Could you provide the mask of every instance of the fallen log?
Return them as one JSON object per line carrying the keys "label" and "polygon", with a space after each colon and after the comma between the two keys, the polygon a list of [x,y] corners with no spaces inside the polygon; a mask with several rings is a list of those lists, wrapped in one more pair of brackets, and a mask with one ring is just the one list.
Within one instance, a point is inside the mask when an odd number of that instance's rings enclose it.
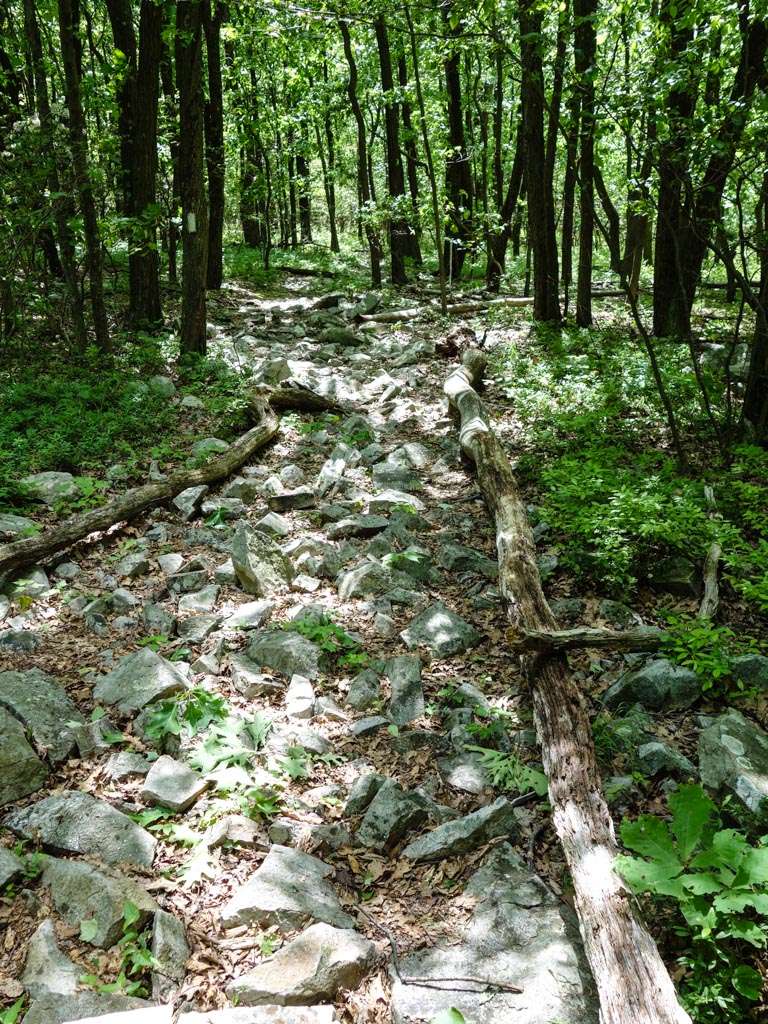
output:
{"label": "fallen log", "polygon": [[548,631],[544,630],[524,630],[513,637],[512,644],[522,650],[563,652],[586,648],[591,648],[621,651],[648,652],[656,651],[661,647],[664,636],[662,631],[654,627],[641,627],[619,631],[594,627],[579,627],[570,629]]}
{"label": "fallen log", "polygon": [[[654,941],[636,912],[633,898],[612,868],[618,851],[612,822],[602,791],[588,714],[580,693],[571,676],[563,652],[523,654],[522,662],[531,686],[537,732],[548,782],[554,824],[568,864],[585,952],[597,986],[601,1010],[601,1024],[690,1024],[690,1019],[677,1000],[674,986]],[[488,423],[482,402],[475,389],[481,365],[475,357],[470,371],[465,364],[450,374],[444,389],[458,422],[461,449],[475,465],[478,481],[495,522],[501,594],[509,622],[515,631],[556,631],[556,621],[542,591],[532,532],[508,457]]]}
{"label": "fallen log", "polygon": [[265,388],[258,392],[274,409],[313,412],[329,412],[341,415],[348,415],[355,411],[355,406],[324,395],[294,378],[285,379],[277,388]]}
{"label": "fallen log", "polygon": [[[532,306],[534,301],[533,296],[521,297],[514,297],[510,296],[484,300],[477,300],[448,304],[446,311],[446,315],[459,315],[477,312],[482,312],[488,309],[507,306],[516,307]],[[357,319],[363,322],[392,323],[407,321],[419,318],[431,313],[441,314],[440,305],[436,302],[431,302],[425,305],[396,310],[389,310],[371,314],[361,314]],[[621,291],[600,291],[591,293],[593,298],[612,298],[625,297],[625,293]]]}
{"label": "fallen log", "polygon": [[302,277],[318,277],[326,279],[333,279],[337,275],[333,272],[328,270],[316,268],[294,267],[286,265],[273,265],[272,269],[290,275]]}

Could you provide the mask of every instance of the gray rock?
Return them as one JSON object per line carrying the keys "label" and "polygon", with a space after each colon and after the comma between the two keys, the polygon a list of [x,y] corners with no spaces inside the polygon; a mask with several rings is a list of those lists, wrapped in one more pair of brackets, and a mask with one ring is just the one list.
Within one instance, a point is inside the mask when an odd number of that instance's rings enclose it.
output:
{"label": "gray rock", "polygon": [[187,682],[173,663],[160,656],[148,646],[121,659],[114,670],[99,680],[94,689],[94,698],[102,704],[115,705],[124,713],[138,711],[154,701],[168,697],[187,689]]}
{"label": "gray rock", "polygon": [[125,588],[118,588],[112,592],[109,599],[112,607],[115,610],[125,611],[136,606],[139,603],[138,598]]}
{"label": "gray rock", "polygon": [[227,521],[239,519],[245,515],[247,510],[243,501],[239,498],[218,496],[207,500],[202,503],[201,510],[202,515],[206,517],[215,516],[214,522],[219,525]]}
{"label": "gray rock", "polygon": [[180,407],[185,410],[192,412],[201,411],[205,409],[205,404],[199,397],[189,394],[183,396],[180,402]]}
{"label": "gray rock", "polygon": [[270,1005],[259,1007],[241,1007],[203,1013],[185,1013],[180,1016],[177,1024],[339,1024],[340,1019],[337,1015],[334,1006],[326,1004],[307,1007],[303,1006],[285,1007]]}
{"label": "gray rock", "polygon": [[158,909],[157,904],[142,887],[128,877],[97,870],[91,865],[80,861],[48,858],[42,876],[42,884],[50,889],[52,901],[57,912],[69,925],[77,926],[86,921],[92,922],[95,930],[93,937],[86,940],[96,947],[108,948],[122,938],[125,906],[129,902],[136,906],[140,914],[137,924],[140,929]]}
{"label": "gray rock", "polygon": [[447,785],[459,791],[479,795],[490,786],[489,778],[479,755],[471,752],[464,752],[438,760],[438,768]]}
{"label": "gray rock", "polygon": [[273,845],[259,868],[221,910],[221,920],[224,927],[229,928],[244,924],[275,925],[282,931],[287,932],[302,926],[308,921],[320,921],[343,928],[351,927],[353,921],[342,909],[337,896],[329,880],[334,870],[317,858],[285,846]]}
{"label": "gray rock", "polygon": [[275,606],[273,600],[263,599],[252,602],[248,602],[240,606],[224,620],[225,628],[252,629],[260,627],[264,622],[268,620]]}
{"label": "gray rock", "polygon": [[332,540],[359,537],[366,537],[375,535],[388,527],[389,519],[382,515],[358,514],[341,519],[329,527],[327,533]]}
{"label": "gray rock", "polygon": [[200,644],[221,625],[221,615],[195,615],[181,621],[178,626],[178,637],[193,645]]}
{"label": "gray rock", "polygon": [[40,638],[33,632],[26,630],[21,630],[10,629],[0,632],[0,649],[3,648],[23,653],[30,653],[36,650],[40,645]]}
{"label": "gray rock", "polygon": [[[48,993],[33,1001],[23,1020],[23,1024],[73,1024],[76,1020],[80,1024],[154,1024],[151,1020],[125,1016],[129,1011],[134,1012],[151,1006],[145,1000],[117,994],[84,990],[64,996],[57,993]],[[154,1020],[159,1024],[164,1024],[169,1020],[167,1016],[160,1021]],[[153,1015],[158,1012],[158,1008],[151,1007]]]}
{"label": "gray rock", "polygon": [[163,572],[167,575],[175,575],[180,571],[184,563],[184,557],[179,553],[172,552],[159,555],[157,560]]}
{"label": "gray rock", "polygon": [[22,860],[5,847],[0,846],[0,890],[19,873],[22,871],[24,865]]}
{"label": "gray rock", "polygon": [[406,630],[401,633],[402,638],[408,647],[426,646],[440,657],[447,657],[465,652],[479,643],[482,637],[474,627],[440,602],[436,602],[417,615]]}
{"label": "gray rock", "polygon": [[502,836],[513,839],[519,831],[512,804],[502,796],[493,803],[463,817],[444,823],[405,847],[401,856],[419,862],[440,860],[468,853],[492,839]]}
{"label": "gray rock", "polygon": [[41,923],[29,941],[21,982],[31,998],[36,999],[51,993],[65,996],[74,994],[78,989],[81,970],[59,949],[53,921],[49,918]]}
{"label": "gray rock", "polygon": [[697,597],[701,591],[702,581],[699,567],[690,560],[684,556],[675,556],[658,561],[653,567],[650,578],[653,588],[659,591],[665,591],[681,597]]}
{"label": "gray rock", "polygon": [[153,635],[160,635],[170,637],[176,632],[177,620],[175,616],[161,605],[153,602],[148,602],[142,607],[141,620],[146,630]]}
{"label": "gray rock", "polygon": [[174,575],[169,578],[168,583],[169,588],[173,593],[182,594],[190,593],[200,589],[206,584],[208,577],[207,570],[201,567],[193,568],[191,562],[185,569],[185,571]]}
{"label": "gray rock", "polygon": [[701,692],[701,685],[696,674],[689,669],[676,665],[665,659],[653,659],[640,668],[626,672],[610,686],[603,696],[605,706],[612,709],[624,706],[628,707],[638,703],[651,710],[661,710],[671,708],[689,708],[699,699]]}
{"label": "gray rock", "polygon": [[247,649],[247,655],[253,662],[262,667],[267,667],[286,676],[300,675],[312,680],[316,679],[320,670],[320,650],[317,645],[298,633],[288,630],[273,629],[264,631],[255,637]]}
{"label": "gray rock", "polygon": [[26,536],[34,534],[39,529],[37,525],[33,520],[26,517],[3,512],[0,516],[0,540],[5,541],[22,536]]}
{"label": "gray rock", "polygon": [[0,806],[16,801],[40,789],[48,774],[48,770],[27,741],[22,725],[10,714],[0,708]]}
{"label": "gray rock", "polygon": [[344,816],[355,816],[363,813],[376,795],[383,784],[387,781],[386,777],[376,773],[372,772],[356,778],[350,790],[344,809]]}
{"label": "gray rock", "polygon": [[62,500],[74,498],[81,494],[80,489],[71,473],[47,471],[25,477],[20,482],[25,491],[34,499],[48,505],[53,505]]}
{"label": "gray rock", "polygon": [[151,763],[144,755],[128,751],[120,751],[110,756],[104,767],[104,771],[108,779],[117,782],[132,778],[143,778],[149,771]]}
{"label": "gray rock", "polygon": [[238,691],[247,698],[272,693],[282,693],[285,688],[285,684],[261,672],[261,667],[245,655],[233,654],[230,658],[230,667],[233,684]]}
{"label": "gray rock", "polygon": [[313,508],[317,502],[317,495],[312,488],[305,486],[278,492],[267,497],[267,505],[273,511],[278,512]]}
{"label": "gray rock", "polygon": [[289,718],[300,719],[310,719],[314,716],[315,706],[315,694],[310,680],[303,676],[297,674],[292,676],[285,694],[285,711]]}
{"label": "gray rock", "polygon": [[586,607],[586,603],[583,599],[577,598],[561,598],[550,601],[550,607],[558,622],[568,625],[571,625],[579,622],[583,619]]}
{"label": "gray rock", "polygon": [[220,588],[216,584],[211,584],[198,591],[186,594],[179,599],[178,608],[179,612],[206,612],[210,611],[215,607],[218,597]]}
{"label": "gray rock", "polygon": [[151,951],[156,961],[152,969],[152,995],[154,999],[166,1001],[173,996],[183,981],[186,973],[186,964],[190,956],[190,949],[187,939],[184,923],[173,915],[159,909],[154,914],[152,933]]}
{"label": "gray rock", "polygon": [[130,863],[143,867],[150,867],[153,861],[156,842],[150,834],[126,816],[108,804],[85,793],[69,790],[46,798],[25,808],[11,812],[3,818],[2,823],[17,835],[57,850],[96,856],[108,864]]}
{"label": "gray rock", "polygon": [[365,669],[356,676],[352,681],[346,696],[346,704],[358,711],[365,711],[381,697],[381,683],[378,674],[370,669]]}
{"label": "gray rock", "polygon": [[79,565],[73,562],[62,562],[53,570],[53,575],[60,579],[67,581],[71,581],[81,574],[82,571]]}
{"label": "gray rock", "polygon": [[203,498],[209,489],[207,485],[199,485],[187,488],[174,497],[172,503],[182,514],[183,521],[188,521],[193,518]]}
{"label": "gray rock", "polygon": [[23,672],[0,672],[0,706],[19,719],[33,738],[38,750],[44,751],[49,760],[55,764],[65,760],[75,747],[76,738],[73,730],[76,725],[84,722],[83,717],[73,702],[68,698],[64,689],[56,680],[37,669],[30,669]]}
{"label": "gray rock", "polygon": [[338,345],[342,347],[355,347],[364,343],[364,339],[355,332],[347,328],[331,326],[322,331],[318,337],[318,342],[321,344]]}
{"label": "gray rock", "polygon": [[[452,934],[435,946],[401,959],[400,970],[403,977],[434,978],[431,987],[402,983],[392,971],[391,1013],[394,1024],[422,1024],[454,1006],[471,1024],[500,1024],[507,1021],[521,1024],[598,1024],[598,1006],[572,918],[505,842],[491,852],[467,885],[466,893],[479,899],[469,922],[459,935]],[[453,976],[499,979],[522,988],[522,994],[489,991],[484,986],[466,986],[463,990],[441,986],[437,979]]]}
{"label": "gray rock", "polygon": [[375,963],[376,951],[374,944],[352,929],[342,929],[323,924],[315,924],[308,928],[297,938],[279,950],[272,959],[232,982],[227,989],[228,995],[247,1005],[277,1004],[282,1005],[299,1005],[333,999],[339,990],[354,990]]}
{"label": "gray rock", "polygon": [[370,735],[391,724],[389,719],[379,716],[370,716],[358,720],[351,726],[350,731],[353,736],[362,737]]}
{"label": "gray rock", "polygon": [[421,681],[421,662],[417,655],[400,655],[387,662],[385,672],[390,681],[391,691],[391,699],[389,705],[389,716],[396,725],[402,726],[424,715],[424,696]]}
{"label": "gray rock", "polygon": [[357,834],[358,841],[365,847],[389,849],[395,846],[410,830],[420,827],[426,820],[427,814],[422,801],[413,795],[404,791],[395,781],[388,779],[379,788],[366,811]]}
{"label": "gray rock", "polygon": [[734,658],[731,667],[731,674],[735,682],[745,689],[754,689],[760,691],[768,690],[768,657],[757,654],[748,654]]}
{"label": "gray rock", "polygon": [[72,727],[81,759],[108,751],[114,742],[114,735],[117,731],[114,725],[106,716]]}
{"label": "gray rock", "polygon": [[159,397],[166,398],[172,397],[176,392],[176,388],[173,381],[169,377],[162,375],[154,375],[147,380],[147,385],[150,390]]}
{"label": "gray rock", "polygon": [[276,512],[270,511],[255,524],[254,528],[258,531],[277,538],[283,538],[289,536],[292,531],[292,525],[288,519]]}
{"label": "gray rock", "polygon": [[637,753],[638,765],[645,774],[652,777],[663,771],[674,773],[679,773],[688,778],[695,777],[697,773],[696,769],[689,759],[668,744],[656,741],[651,741],[640,746]]}
{"label": "gray rock", "polygon": [[699,738],[699,768],[702,782],[707,787],[718,792],[731,791],[743,805],[762,822],[768,821],[768,734],[733,708],[729,709],[701,732]]}
{"label": "gray rock", "polygon": [[237,582],[237,578],[231,558],[226,560],[214,569],[214,581],[221,586],[235,586]]}
{"label": "gray rock", "polygon": [[467,572],[493,579],[498,577],[498,563],[473,548],[457,544],[448,543],[440,547],[437,564],[451,572],[463,573]]}
{"label": "gray rock", "polygon": [[130,578],[136,578],[145,574],[150,570],[150,562],[146,555],[143,551],[137,551],[128,554],[117,563],[116,571],[118,575]]}
{"label": "gray rock", "polygon": [[50,580],[44,570],[38,567],[32,567],[23,577],[17,578],[9,589],[10,595],[15,598],[38,598],[46,594],[51,588]]}
{"label": "gray rock", "polygon": [[640,623],[643,620],[630,607],[620,602],[608,599],[602,599],[598,606],[598,613],[599,617],[605,620],[611,625],[622,628],[626,628],[632,625]]}
{"label": "gray rock", "polygon": [[145,779],[141,794],[143,800],[147,803],[166,807],[175,812],[182,812],[188,809],[202,794],[208,787],[206,780],[196,772],[167,755],[163,755],[153,763]]}
{"label": "gray rock", "polygon": [[234,569],[241,587],[248,593],[261,597],[268,597],[284,589],[294,576],[291,564],[274,541],[267,535],[254,531],[243,525],[238,528],[232,541],[231,554]]}
{"label": "gray rock", "polygon": [[386,490],[395,490],[408,493],[421,490],[423,486],[421,479],[409,466],[398,465],[388,461],[376,463],[372,467],[373,482],[376,486]]}
{"label": "gray rock", "polygon": [[423,511],[425,506],[422,500],[415,495],[399,490],[388,488],[374,495],[368,502],[367,511],[372,514],[390,514],[400,508],[410,508],[417,512]]}
{"label": "gray rock", "polygon": [[204,461],[214,454],[221,454],[229,449],[229,444],[225,441],[221,439],[213,437],[209,437],[197,441],[192,446],[191,451],[194,458],[198,460]]}
{"label": "gray rock", "polygon": [[382,594],[391,588],[393,584],[392,575],[383,565],[376,561],[366,561],[339,575],[337,582],[337,587],[340,599],[344,601],[373,595]]}

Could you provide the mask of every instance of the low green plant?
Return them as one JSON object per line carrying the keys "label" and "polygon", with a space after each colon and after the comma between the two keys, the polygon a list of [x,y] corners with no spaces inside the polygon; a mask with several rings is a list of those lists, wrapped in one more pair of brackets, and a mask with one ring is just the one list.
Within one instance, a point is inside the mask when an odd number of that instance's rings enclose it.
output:
{"label": "low green plant", "polygon": [[296,780],[306,778],[310,775],[311,765],[311,758],[307,751],[301,746],[292,746],[287,749],[286,756],[278,761],[279,769],[292,780]]}
{"label": "low green plant", "polygon": [[[753,846],[741,832],[731,828],[720,829],[716,805],[699,785],[681,785],[668,798],[670,821],[649,814],[621,823],[622,844],[638,856],[622,855],[616,859],[615,867],[635,893],[646,893],[676,906],[683,918],[676,930],[690,945],[681,961],[686,970],[681,990],[683,999],[697,1021],[716,1022],[724,1009],[740,1011],[727,1019],[741,1020],[747,1007],[759,997],[763,979],[751,962],[755,950],[764,950],[768,944],[768,845]],[[727,986],[721,985],[725,976],[731,980]]]}
{"label": "low green plant", "polygon": [[596,756],[601,763],[609,764],[618,756],[632,754],[643,741],[651,723],[650,716],[641,706],[637,705],[629,710],[624,716],[613,716],[609,711],[603,711],[596,716],[592,724],[592,732]]}
{"label": "low green plant", "polygon": [[301,619],[284,625],[285,629],[296,633],[308,639],[318,646],[326,663],[330,667],[337,666],[343,668],[361,668],[368,664],[368,656],[359,649],[359,643],[342,628],[325,615],[322,619],[310,620]]}
{"label": "low green plant", "polygon": [[508,710],[491,706],[486,708],[478,706],[474,710],[474,720],[467,725],[467,731],[478,740],[498,742],[506,737],[511,727],[517,723],[517,716]]}
{"label": "low green plant", "polygon": [[710,620],[682,614],[666,613],[667,623],[662,643],[662,650],[670,660],[694,671],[701,681],[702,688],[705,692],[714,688],[726,690],[735,685],[731,673],[734,658],[738,655],[757,651],[756,642],[750,638],[738,637],[730,627],[717,625]]}
{"label": "low green plant", "polygon": [[11,1006],[0,1012],[0,1024],[17,1024],[21,1019],[21,1015],[26,1009],[26,996],[22,995]]}
{"label": "low green plant", "polygon": [[254,787],[245,791],[239,798],[242,811],[248,816],[256,820],[264,819],[269,820],[273,818],[280,812],[282,804],[281,797],[277,791],[260,787]]}
{"label": "low green plant", "polygon": [[[121,952],[121,961],[117,976],[113,982],[105,983],[95,975],[87,974],[80,978],[80,982],[100,992],[116,993],[141,998],[149,996],[148,973],[159,966],[149,947],[150,936],[147,931],[139,931],[138,926],[141,919],[141,913],[133,903],[127,902],[124,907],[123,918],[123,934],[117,945]],[[87,936],[83,936],[84,927],[90,925],[90,920],[81,922],[81,937],[88,941]],[[94,920],[91,940],[96,935]]]}
{"label": "low green plant", "polygon": [[207,729],[205,737],[197,744],[189,759],[190,766],[206,774],[223,765],[247,767],[251,762],[255,752],[263,746],[272,725],[271,720],[258,713],[251,719],[244,720],[230,715],[221,720],[211,722]]}
{"label": "low green plant", "polygon": [[197,735],[214,722],[223,722],[230,712],[225,699],[198,686],[175,696],[156,703],[152,707],[146,723],[146,734],[151,740],[160,741],[167,736]]}
{"label": "low green plant", "polygon": [[517,755],[475,745],[467,745],[467,750],[477,753],[492,785],[504,791],[523,793],[531,790],[540,796],[545,796],[548,788],[547,778],[543,773],[521,761]]}

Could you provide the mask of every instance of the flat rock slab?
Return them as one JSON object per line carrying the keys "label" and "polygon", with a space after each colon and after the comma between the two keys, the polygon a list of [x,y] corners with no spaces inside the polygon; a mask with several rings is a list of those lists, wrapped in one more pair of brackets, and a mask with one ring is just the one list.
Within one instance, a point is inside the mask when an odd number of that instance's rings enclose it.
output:
{"label": "flat rock slab", "polygon": [[40,789],[48,775],[48,768],[38,757],[26,738],[23,726],[17,719],[0,708],[0,806],[16,801]]}
{"label": "flat rock slab", "polygon": [[481,635],[472,625],[441,603],[436,602],[417,615],[400,635],[408,647],[426,646],[438,656],[447,657],[464,652],[477,645],[481,639]]}
{"label": "flat rock slab", "polygon": [[151,952],[155,959],[152,971],[152,997],[158,1000],[169,1001],[185,978],[186,965],[191,953],[184,924],[180,919],[165,911],[158,909],[154,913],[152,932]]}
{"label": "flat rock slab", "polygon": [[464,752],[438,760],[438,768],[447,785],[459,791],[478,795],[490,786],[490,780],[479,755],[471,752]]}
{"label": "flat rock slab", "polygon": [[[433,987],[403,984],[392,971],[392,1019],[395,1024],[422,1024],[453,1007],[473,1024],[598,1024],[598,1006],[575,927],[568,916],[570,912],[553,897],[527,868],[506,842],[490,853],[468,884],[465,892],[479,900],[460,940],[426,949],[401,960],[400,971],[404,977],[434,978]],[[441,988],[437,979],[454,976],[499,980],[523,988],[522,994],[511,994],[475,986],[471,993],[449,985]]]}
{"label": "flat rock slab", "polygon": [[41,998],[52,993],[64,996],[74,994],[78,989],[82,969],[61,951],[58,945],[53,921],[49,917],[40,924],[28,943],[24,970],[21,977],[21,981],[29,996],[34,999]]}
{"label": "flat rock slab", "polygon": [[20,482],[23,488],[35,499],[47,505],[53,505],[62,500],[74,498],[81,494],[80,488],[72,474],[65,472],[45,471],[25,477]]}
{"label": "flat rock slab", "polygon": [[119,710],[127,714],[138,711],[151,703],[187,689],[187,682],[172,662],[160,656],[148,646],[121,659],[114,670],[100,679],[94,688],[94,699],[103,704],[117,706]]}
{"label": "flat rock slab", "polygon": [[82,724],[84,720],[76,705],[68,698],[62,685],[50,676],[37,669],[31,669],[26,671],[10,671],[0,673],[0,705],[21,721],[33,738],[38,749],[46,751],[49,760],[55,764],[66,759],[76,746],[76,736],[72,723]]}
{"label": "flat rock slab", "polygon": [[464,545],[448,543],[440,547],[437,561],[440,566],[452,572],[461,573],[471,573],[493,579],[498,578],[498,563],[475,549]]}
{"label": "flat rock slab", "polygon": [[638,703],[651,710],[663,710],[669,708],[689,708],[701,697],[701,684],[696,674],[689,669],[672,663],[665,659],[653,659],[640,668],[626,672],[610,686],[603,696],[605,706],[612,709],[631,706]]}
{"label": "flat rock slab", "polygon": [[358,841],[363,845],[370,848],[390,848],[396,845],[408,831],[419,827],[425,822],[427,815],[424,801],[405,791],[392,779],[387,779],[378,788],[366,811],[357,834]]}
{"label": "flat rock slab", "polygon": [[404,848],[401,856],[419,862],[435,861],[468,853],[494,838],[502,836],[512,839],[519,831],[511,802],[503,797],[491,804],[465,816],[442,824]]}
{"label": "flat rock slab", "polygon": [[247,655],[250,660],[260,666],[270,668],[290,678],[295,675],[301,675],[310,680],[316,679],[320,670],[320,649],[316,644],[298,633],[287,630],[274,629],[264,631],[256,636],[247,649]]}
{"label": "flat rock slab", "polygon": [[326,924],[315,924],[278,951],[271,960],[231,983],[227,990],[230,997],[245,1005],[275,1004],[280,1005],[312,1004],[334,998],[340,989],[354,990],[375,962],[376,950],[374,944],[352,929],[339,929]]}
{"label": "flat rock slab", "polygon": [[266,599],[248,602],[240,606],[223,621],[226,628],[253,629],[260,627],[270,616],[274,608],[274,602]]}
{"label": "flat rock slab", "polygon": [[0,889],[4,886],[22,871],[24,865],[22,860],[5,847],[0,847]]}
{"label": "flat rock slab", "polygon": [[101,993],[84,990],[64,996],[57,993],[49,993],[33,1001],[21,1024],[72,1024],[76,1022],[83,1024],[97,1020],[102,1024],[107,1020],[108,1024],[112,1024],[106,1015],[116,1013],[122,1014],[129,1010],[147,1008],[149,1004],[145,1000],[111,993]]}
{"label": "flat rock slab", "polygon": [[392,721],[399,726],[405,725],[423,715],[425,710],[424,697],[421,680],[421,660],[416,655],[401,655],[393,658],[387,663],[385,671],[391,685],[391,699],[389,705],[389,715]]}
{"label": "flat rock slab", "polygon": [[243,590],[258,597],[268,597],[285,589],[293,577],[293,569],[290,562],[275,542],[267,534],[243,526],[238,528],[232,541],[230,553],[234,569],[239,583]]}
{"label": "flat rock slab", "polygon": [[259,1007],[241,1007],[203,1013],[187,1013],[180,1016],[177,1024],[338,1024],[339,1020],[334,1006],[330,1005],[283,1007],[275,1005]]}
{"label": "flat rock slab", "polygon": [[78,791],[66,791],[46,798],[23,809],[12,812],[2,819],[2,824],[18,835],[33,842],[40,841],[46,846],[56,850],[95,856],[108,864],[128,863],[149,868],[153,862],[156,842],[152,836],[128,817],[103,801]]}
{"label": "flat rock slab", "polygon": [[729,709],[699,734],[699,771],[704,785],[718,792],[728,790],[735,795],[745,808],[764,822],[768,819],[768,733],[734,709]]}
{"label": "flat rock slab", "polygon": [[274,844],[261,865],[245,884],[230,900],[221,911],[222,924],[227,928],[254,923],[277,926],[284,931],[290,931],[310,921],[320,921],[346,929],[353,924],[352,918],[343,911],[335,891],[328,879],[334,870],[317,858],[298,850]]}
{"label": "flat rock slab", "polygon": [[208,782],[198,773],[168,755],[163,755],[153,763],[145,779],[141,793],[142,799],[147,803],[164,807],[176,812],[182,812],[189,808],[208,788]]}

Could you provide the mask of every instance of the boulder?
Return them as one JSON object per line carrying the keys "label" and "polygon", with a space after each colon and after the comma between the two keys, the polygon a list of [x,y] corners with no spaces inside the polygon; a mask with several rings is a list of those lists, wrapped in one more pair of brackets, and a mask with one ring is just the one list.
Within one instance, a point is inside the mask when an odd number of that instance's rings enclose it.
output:
{"label": "boulder", "polygon": [[187,810],[208,788],[208,782],[199,774],[180,762],[167,755],[163,755],[153,763],[145,779],[141,793],[142,799],[147,803],[164,807],[178,813]]}
{"label": "boulder", "polygon": [[9,671],[0,673],[0,706],[20,720],[33,739],[38,750],[44,751],[49,760],[55,764],[65,760],[76,746],[75,727],[85,721],[76,706],[67,696],[63,686],[50,676],[37,669],[30,669],[26,671]]}
{"label": "boulder", "polygon": [[652,741],[642,745],[638,748],[637,759],[640,770],[647,775],[652,777],[663,771],[684,776],[688,778],[696,777],[697,770],[690,760],[671,746],[665,743],[657,741]]}
{"label": "boulder", "polygon": [[426,646],[440,657],[448,657],[465,652],[479,643],[481,639],[480,633],[469,623],[440,602],[436,602],[417,615],[400,635],[408,647]]}
{"label": "boulder", "polygon": [[346,696],[346,704],[358,711],[365,711],[381,697],[381,683],[378,674],[371,669],[365,669],[352,680]]}
{"label": "boulder", "polygon": [[209,489],[207,485],[199,485],[187,488],[174,497],[172,503],[182,514],[183,521],[188,521],[193,518],[203,498]]}
{"label": "boulder", "polygon": [[519,831],[512,803],[502,796],[493,803],[465,816],[444,823],[405,847],[401,855],[405,858],[419,862],[435,861],[466,854],[489,841],[500,836],[514,838]]}
{"label": "boulder", "polygon": [[637,703],[651,710],[664,710],[672,708],[690,708],[701,696],[701,684],[696,674],[689,669],[674,664],[666,659],[653,659],[641,667],[626,672],[610,686],[603,696],[603,703],[610,709],[632,706]]}
{"label": "boulder", "polygon": [[496,579],[498,575],[498,566],[497,562],[473,548],[458,544],[448,543],[440,547],[438,557],[438,564],[450,572],[461,573],[470,573],[483,576],[490,579]]}
{"label": "boulder", "polygon": [[190,956],[190,949],[184,924],[180,919],[165,911],[158,909],[154,915],[152,932],[151,951],[155,959],[152,971],[152,998],[166,1001],[173,996],[185,978],[186,964]]}
{"label": "boulder", "polygon": [[103,704],[117,706],[119,710],[126,714],[140,710],[149,704],[187,689],[187,682],[172,662],[159,655],[150,648],[145,647],[122,658],[113,670],[98,681],[94,689],[94,699]]}
{"label": "boulder", "polygon": [[316,1003],[335,998],[340,989],[354,990],[374,964],[376,957],[376,946],[352,929],[341,929],[325,924],[315,924],[308,928],[298,937],[283,947],[266,963],[258,966],[248,974],[234,980],[227,988],[228,995],[244,1005],[299,1005]]}
{"label": "boulder", "polygon": [[11,715],[0,708],[0,806],[13,802],[37,791],[43,785],[48,774],[47,767],[38,757],[26,739],[23,726]]}
{"label": "boulder", "polygon": [[236,530],[231,547],[231,556],[235,572],[241,587],[248,593],[261,597],[268,597],[283,590],[293,577],[293,570],[291,564],[274,541],[267,535],[243,525]]}
{"label": "boulder", "polygon": [[26,517],[7,513],[0,513],[0,541],[6,541],[34,534],[39,529],[37,525],[33,520]]}
{"label": "boulder", "polygon": [[424,697],[421,680],[421,661],[417,655],[399,655],[387,662],[385,673],[390,680],[391,698],[389,705],[389,715],[393,723],[399,726],[405,725],[423,715],[425,710]]}
{"label": "boulder", "polygon": [[758,654],[746,654],[733,659],[731,667],[731,674],[735,682],[744,689],[762,691],[768,690],[768,657]]}
{"label": "boulder", "polygon": [[24,864],[22,860],[5,847],[0,846],[0,890],[18,874],[23,870]]}
{"label": "boulder", "polygon": [[364,846],[377,849],[391,849],[411,830],[419,827],[426,821],[427,813],[423,801],[413,794],[405,792],[393,779],[387,779],[379,788],[368,806],[357,833],[357,840]]}
{"label": "boulder", "polygon": [[316,679],[320,670],[320,648],[313,642],[296,632],[289,630],[272,629],[263,631],[253,639],[247,650],[247,655],[250,660],[261,667],[267,667],[286,676],[301,675],[310,680]]}
{"label": "boulder", "polygon": [[25,477],[19,482],[25,491],[34,499],[51,506],[62,500],[72,499],[80,495],[81,491],[73,475],[65,472],[46,471]]}
{"label": "boulder", "polygon": [[701,732],[699,738],[699,769],[702,783],[709,788],[721,793],[730,792],[762,823],[768,822],[768,734],[756,724],[734,709],[729,709]]}
{"label": "boulder", "polygon": [[385,776],[372,772],[356,778],[350,790],[344,810],[345,817],[354,816],[364,812],[387,779]]}
{"label": "boulder", "polygon": [[[127,1016],[129,1012],[150,1008],[156,1011],[146,1000],[117,994],[83,990],[65,996],[49,992],[33,1001],[21,1024],[90,1024],[154,1024],[144,1016],[143,1020]],[[167,1014],[162,1020],[165,1024],[168,1020]]]}
{"label": "boulder", "polygon": [[25,964],[21,979],[23,986],[32,999],[43,997],[50,992],[64,996],[74,994],[78,989],[81,969],[60,950],[57,940],[53,920],[47,917],[38,927],[32,936],[27,947]]}
{"label": "boulder", "polygon": [[392,587],[393,583],[391,573],[383,565],[376,561],[366,561],[339,575],[336,582],[339,596],[343,601],[384,593]]}

